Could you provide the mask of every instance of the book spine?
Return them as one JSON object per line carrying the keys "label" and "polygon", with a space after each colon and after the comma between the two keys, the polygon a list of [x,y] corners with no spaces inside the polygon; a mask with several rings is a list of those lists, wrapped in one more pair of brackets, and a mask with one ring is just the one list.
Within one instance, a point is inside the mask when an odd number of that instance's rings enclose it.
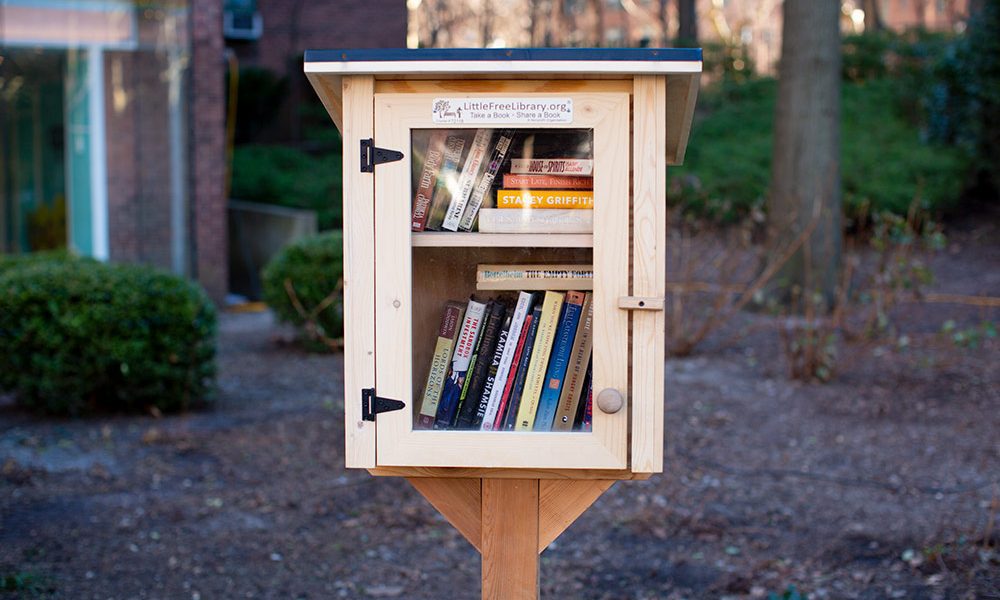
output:
{"label": "book spine", "polygon": [[508,173],[503,175],[503,188],[512,188],[551,189],[574,189],[593,190],[593,178],[585,176],[550,175],[534,174],[524,174]]}
{"label": "book spine", "polygon": [[535,306],[531,314],[529,328],[526,334],[527,336],[509,402],[506,415],[503,422],[502,430],[509,431],[514,429],[527,373],[534,348],[534,343],[537,336],[537,332],[542,310],[541,306]]}
{"label": "book spine", "polygon": [[523,357],[529,330],[531,329],[532,315],[528,314],[525,319],[512,362],[510,367],[493,428],[497,432],[505,429],[504,425],[510,410],[512,393],[514,389],[517,376]]}
{"label": "book spine", "polygon": [[496,416],[499,410],[509,372],[520,337],[523,324],[528,312],[532,294],[525,292],[520,292],[509,326],[509,331],[504,342],[494,380],[490,385],[491,390],[481,422],[483,430],[490,431],[495,428]]}
{"label": "book spine", "polygon": [[465,164],[458,182],[458,192],[452,195],[444,220],[441,227],[446,230],[457,231],[462,217],[488,150],[492,131],[488,129],[479,129],[476,133],[469,151]]}
{"label": "book spine", "polygon": [[593,174],[593,159],[569,159],[565,158],[533,159],[521,158],[523,159],[512,159],[510,172],[516,174],[576,175],[581,176],[588,176]]}
{"label": "book spine", "polygon": [[578,401],[578,406],[576,415],[574,420],[573,431],[590,431],[592,428],[592,364],[588,364],[582,394]]}
{"label": "book spine", "polygon": [[458,227],[464,231],[472,231],[475,226],[479,211],[487,195],[490,191],[513,139],[513,129],[504,129],[500,134],[486,169],[470,199]]}
{"label": "book spine", "polygon": [[443,222],[452,194],[457,192],[457,170],[462,158],[466,142],[465,138],[459,135],[451,135],[447,137],[443,162],[436,184],[435,189],[428,212],[425,229],[438,230]]}
{"label": "book spine", "polygon": [[476,411],[471,427],[473,429],[481,429],[488,410],[490,400],[493,396],[493,391],[496,387],[497,377],[502,359],[503,353],[510,333],[511,319],[509,315],[505,320],[498,337],[497,343],[493,352],[490,364],[487,370],[487,376],[481,393]]}
{"label": "book spine", "polygon": [[573,426],[576,413],[592,351],[593,314],[592,293],[587,293],[583,303],[580,320],[563,383],[563,389],[559,396],[558,409],[552,427],[553,431],[571,431]]}
{"label": "book spine", "polygon": [[454,419],[469,370],[472,356],[480,332],[486,305],[477,301],[470,299],[465,310],[465,317],[456,340],[451,366],[448,376],[444,383],[441,397],[435,417],[434,422],[451,423]]}
{"label": "book spine", "polygon": [[559,399],[580,318],[583,303],[586,297],[584,293],[574,291],[566,292],[564,307],[564,313],[556,333],[551,357],[540,396],[533,431],[551,431],[553,422],[558,406]]}
{"label": "book spine", "polygon": [[465,308],[461,303],[449,301],[445,306],[439,327],[435,349],[425,384],[416,426],[428,429],[433,423],[437,410],[454,345],[455,336]]}
{"label": "book spine", "polygon": [[535,419],[539,398],[542,388],[564,297],[563,293],[546,290],[543,307],[535,342],[518,411],[515,430],[520,431],[530,431]]}
{"label": "book spine", "polygon": [[563,209],[531,210],[511,210],[507,208],[482,208],[479,215],[478,230],[482,233],[593,233],[593,210]]}
{"label": "book spine", "polygon": [[519,208],[548,209],[593,209],[594,193],[588,190],[543,190],[545,191],[516,189],[512,190],[502,189],[497,191],[497,209]]}
{"label": "book spine", "polygon": [[497,282],[522,282],[527,280],[544,279],[575,280],[591,280],[593,276],[593,267],[589,265],[484,265],[477,266],[477,284],[487,284]]}
{"label": "book spine", "polygon": [[446,137],[446,132],[442,130],[435,130],[430,137],[423,168],[418,184],[418,189],[413,201],[412,226],[412,231],[423,231],[426,224],[427,216],[444,156]]}
{"label": "book spine", "polygon": [[470,384],[465,398],[461,403],[455,423],[455,427],[459,429],[471,429],[479,406],[479,400],[488,375],[488,371],[491,363],[490,358],[495,349],[506,311],[506,307],[500,302],[493,301],[489,307],[483,335],[477,351],[477,361],[470,375]]}

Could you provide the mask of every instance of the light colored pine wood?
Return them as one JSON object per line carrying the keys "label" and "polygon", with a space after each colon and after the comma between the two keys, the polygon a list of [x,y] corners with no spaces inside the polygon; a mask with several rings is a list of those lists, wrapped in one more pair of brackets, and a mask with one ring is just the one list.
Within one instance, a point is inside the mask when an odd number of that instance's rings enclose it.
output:
{"label": "light colored pine wood", "polygon": [[[638,298],[657,298],[661,303],[665,295],[666,155],[667,84],[662,76],[637,76],[635,80],[634,105],[633,225],[633,295]],[[664,352],[664,314],[661,310],[651,311],[643,310],[632,313],[632,470],[636,472],[661,472],[663,468]]]}
{"label": "light colored pine wood", "polygon": [[442,514],[477,550],[481,550],[482,532],[482,480],[478,478],[473,479],[439,478],[407,478],[410,484]]}
{"label": "light colored pine wood", "polygon": [[618,306],[622,309],[645,311],[663,311],[665,308],[665,297],[648,297],[628,296],[619,298]]}
{"label": "light colored pine wood", "polygon": [[334,123],[339,131],[344,132],[344,90],[341,76],[333,74],[320,75],[320,74],[307,73],[306,75]]}
{"label": "light colored pine wood", "polygon": [[[377,391],[382,396],[404,401],[410,409],[378,415],[377,453],[379,466],[401,466],[552,469],[626,469],[627,463],[628,415],[595,415],[593,432],[584,434],[566,433],[435,431],[413,431],[413,318],[415,305],[438,293],[431,283],[413,278],[411,238],[410,225],[410,162],[405,160],[376,167],[376,353]],[[618,297],[627,295],[628,256],[620,250],[628,245],[628,202],[610,200],[596,205],[594,241],[608,250],[596,252],[595,281],[602,281],[602,291],[595,289],[595,314],[605,315],[595,321],[595,347],[604,344],[595,354],[595,386],[627,390],[628,330],[627,313],[616,308]],[[622,93],[573,94],[575,117],[573,124],[557,124],[566,128],[593,128],[598,169],[594,184],[599,197],[613,199],[628,198],[628,147],[629,95]],[[381,147],[408,150],[411,129],[435,127],[431,120],[433,94],[376,94],[375,144]],[[412,283],[419,282],[419,292],[414,299]],[[469,234],[479,241],[492,236]],[[440,239],[462,234],[446,233]],[[440,305],[432,310],[439,316]],[[467,283],[475,285],[474,275]]]}
{"label": "light colored pine wood", "polygon": [[375,84],[375,93],[434,93],[438,94],[493,93],[541,93],[620,92],[631,93],[633,84],[631,79],[608,80],[527,80],[517,79],[497,80],[440,79],[436,80],[378,80]]}
{"label": "light colored pine wood", "polygon": [[539,496],[539,539],[538,552],[540,553],[585,512],[592,503],[614,484],[614,480],[546,480],[540,481]]}
{"label": "light colored pine wood", "polygon": [[[700,83],[700,73],[695,74],[669,75],[666,79],[666,127],[665,154],[668,165],[679,165],[683,163],[694,114],[695,105]],[[643,76],[637,76],[637,82]]]}
{"label": "light colored pine wood", "polygon": [[522,247],[573,247],[584,248],[593,246],[593,234],[541,234],[473,233],[435,232],[413,232],[412,237],[412,246],[417,247],[509,247],[513,248]]}
{"label": "light colored pine wood", "polygon": [[[343,162],[344,201],[343,206],[344,240],[344,332],[346,352],[344,357],[345,383],[345,463],[347,468],[370,468],[376,465],[375,423],[361,420],[361,389],[375,386],[375,355],[374,274],[375,270],[374,233],[375,221],[373,208],[374,184],[372,174],[359,172],[358,152],[345,151]],[[359,148],[360,140],[372,137],[373,126],[373,78],[369,76],[350,76],[343,79],[344,111],[348,118],[342,125],[344,148]]]}
{"label": "light colored pine wood", "polygon": [[470,468],[414,467],[375,467],[367,470],[371,475],[414,478],[424,477],[439,478],[502,478],[525,479],[525,478],[563,480],[597,479],[618,480],[645,480],[650,478],[650,473],[633,473],[627,469],[619,470],[584,469],[548,469]]}
{"label": "light colored pine wood", "polygon": [[482,484],[482,599],[487,600],[536,600],[539,594],[538,559],[539,531],[539,481],[535,479],[483,479]]}

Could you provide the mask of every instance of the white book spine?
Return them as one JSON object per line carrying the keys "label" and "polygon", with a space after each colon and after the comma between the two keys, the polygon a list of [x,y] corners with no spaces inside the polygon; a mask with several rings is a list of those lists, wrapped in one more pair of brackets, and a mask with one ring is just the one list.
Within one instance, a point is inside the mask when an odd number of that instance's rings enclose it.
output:
{"label": "white book spine", "polygon": [[484,208],[479,211],[479,233],[593,233],[593,210],[581,209],[490,209]]}
{"label": "white book spine", "polygon": [[512,141],[513,137],[508,129],[500,135],[493,152],[490,161],[468,203],[459,225],[460,229],[464,231],[471,231],[475,223],[476,218],[485,198],[486,194],[490,191]]}
{"label": "white book spine", "polygon": [[452,373],[463,373],[468,370],[478,333],[483,321],[486,305],[470,299],[467,306],[465,317],[458,337],[452,361]]}
{"label": "white book spine", "polygon": [[536,159],[523,158],[511,160],[511,173],[518,174],[574,175],[588,176],[593,174],[593,159]]}
{"label": "white book spine", "polygon": [[532,295],[526,292],[520,292],[511,323],[508,336],[502,352],[495,379],[495,383],[490,394],[480,430],[488,431],[492,430],[503,394],[505,385],[522,331],[523,325],[527,315]]}
{"label": "white book spine", "polygon": [[488,149],[492,131],[488,129],[478,129],[476,134],[463,170],[457,185],[459,191],[452,196],[442,227],[444,230],[457,231],[463,214]]}

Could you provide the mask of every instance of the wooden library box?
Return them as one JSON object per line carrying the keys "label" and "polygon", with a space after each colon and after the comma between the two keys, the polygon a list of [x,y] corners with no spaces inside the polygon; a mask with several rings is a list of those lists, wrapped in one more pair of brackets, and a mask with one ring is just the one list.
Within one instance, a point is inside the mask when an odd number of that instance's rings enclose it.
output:
{"label": "wooden library box", "polygon": [[[488,539],[486,512],[504,503],[497,494],[513,494],[539,512],[534,538],[539,551],[616,480],[645,478],[663,470],[664,326],[667,167],[683,161],[703,62],[700,49],[424,49],[420,50],[319,50],[305,53],[305,72],[343,136],[343,179],[346,467],[408,478],[484,555],[484,598]],[[496,597],[520,596],[495,590]]]}

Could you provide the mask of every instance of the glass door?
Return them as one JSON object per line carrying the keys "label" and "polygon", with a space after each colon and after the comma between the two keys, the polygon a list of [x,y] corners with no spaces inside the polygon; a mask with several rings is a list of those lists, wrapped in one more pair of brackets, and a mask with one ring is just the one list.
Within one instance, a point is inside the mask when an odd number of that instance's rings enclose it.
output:
{"label": "glass door", "polygon": [[629,207],[629,96],[625,93],[602,93],[490,95],[375,94],[375,146],[404,152],[403,161],[377,165],[375,172],[376,280],[376,388],[378,395],[404,401],[406,409],[378,415],[376,464],[383,466],[624,469],[627,465],[628,406],[611,413],[598,410],[595,398],[604,389],[628,398],[628,317],[617,301],[628,293]]}

